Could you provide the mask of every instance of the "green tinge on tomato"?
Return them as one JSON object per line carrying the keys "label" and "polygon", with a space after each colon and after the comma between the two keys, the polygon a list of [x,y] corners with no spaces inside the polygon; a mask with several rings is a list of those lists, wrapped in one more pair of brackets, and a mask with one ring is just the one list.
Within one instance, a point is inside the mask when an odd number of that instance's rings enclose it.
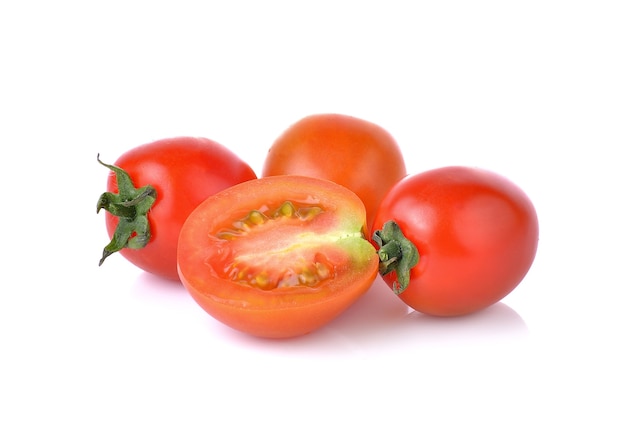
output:
{"label": "green tinge on tomato", "polygon": [[369,288],[377,274],[378,258],[375,249],[365,237],[365,208],[359,198],[346,188],[329,181],[299,176],[275,176],[245,182],[225,190],[207,199],[193,211],[181,229],[178,248],[178,267],[181,280],[192,296],[205,311],[218,320],[237,330],[261,337],[282,338],[306,334],[326,324],[347,308]]}

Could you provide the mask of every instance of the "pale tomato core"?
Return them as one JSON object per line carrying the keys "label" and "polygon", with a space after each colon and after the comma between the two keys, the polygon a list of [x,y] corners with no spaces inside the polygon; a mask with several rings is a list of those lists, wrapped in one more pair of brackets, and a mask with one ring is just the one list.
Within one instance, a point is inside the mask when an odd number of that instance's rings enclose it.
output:
{"label": "pale tomato core", "polygon": [[335,277],[338,267],[345,265],[346,260],[343,254],[335,254],[333,248],[327,248],[320,252],[320,246],[328,245],[329,241],[352,236],[364,237],[362,233],[319,233],[324,227],[325,212],[322,207],[308,203],[298,203],[287,200],[275,209],[264,208],[252,211],[242,218],[234,220],[231,224],[210,235],[214,240],[215,247],[206,261],[220,277],[242,284],[264,290],[298,287],[314,288],[324,281]]}

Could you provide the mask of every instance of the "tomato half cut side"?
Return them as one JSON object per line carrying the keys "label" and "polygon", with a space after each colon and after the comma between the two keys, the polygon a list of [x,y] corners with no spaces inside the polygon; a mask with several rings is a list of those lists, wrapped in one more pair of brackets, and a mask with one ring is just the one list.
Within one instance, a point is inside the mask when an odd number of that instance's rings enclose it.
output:
{"label": "tomato half cut side", "polygon": [[330,322],[368,290],[378,272],[378,257],[375,249],[365,236],[366,220],[365,208],[358,196],[346,188],[330,181],[294,175],[285,175],[251,180],[226,189],[205,200],[190,215],[181,229],[178,248],[178,270],[181,281],[198,304],[211,316],[234,329],[259,337],[284,338],[307,334]]}

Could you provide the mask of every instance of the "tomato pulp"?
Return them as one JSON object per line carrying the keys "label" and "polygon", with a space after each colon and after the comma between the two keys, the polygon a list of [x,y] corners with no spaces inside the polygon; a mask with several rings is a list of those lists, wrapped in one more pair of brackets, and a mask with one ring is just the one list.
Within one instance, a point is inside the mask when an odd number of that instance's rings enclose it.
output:
{"label": "tomato pulp", "polygon": [[374,223],[372,238],[384,232],[385,223],[393,220],[407,239],[416,247],[419,257],[416,265],[410,268],[406,287],[399,283],[398,272],[392,270],[383,277],[389,286],[397,289],[400,298],[416,311],[439,316],[454,316],[475,312],[500,300],[513,290],[524,278],[533,263],[538,245],[538,218],[534,207],[527,195],[508,179],[488,171],[464,167],[443,167],[407,177],[394,186],[383,200]]}
{"label": "tomato pulp", "polygon": [[286,175],[256,179],[233,186],[205,200],[189,216],[181,230],[178,247],[178,268],[181,281],[198,304],[214,318],[237,330],[260,337],[283,338],[306,334],[330,322],[368,290],[377,274],[378,258],[375,249],[365,237],[365,209],[359,198],[351,191],[330,181],[299,176]]}

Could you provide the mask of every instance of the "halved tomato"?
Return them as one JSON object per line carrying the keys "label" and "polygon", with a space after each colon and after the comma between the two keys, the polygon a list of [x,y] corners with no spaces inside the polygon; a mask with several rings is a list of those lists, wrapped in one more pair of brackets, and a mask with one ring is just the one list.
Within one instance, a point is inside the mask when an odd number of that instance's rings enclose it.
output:
{"label": "halved tomato", "polygon": [[260,337],[283,338],[306,334],[330,322],[368,290],[377,274],[379,261],[375,249],[365,237],[366,223],[365,207],[357,195],[344,187],[330,181],[294,175],[285,175],[251,180],[226,189],[208,198],[191,213],[181,229],[178,247],[178,271],[181,280],[197,303],[214,318],[237,330]]}

